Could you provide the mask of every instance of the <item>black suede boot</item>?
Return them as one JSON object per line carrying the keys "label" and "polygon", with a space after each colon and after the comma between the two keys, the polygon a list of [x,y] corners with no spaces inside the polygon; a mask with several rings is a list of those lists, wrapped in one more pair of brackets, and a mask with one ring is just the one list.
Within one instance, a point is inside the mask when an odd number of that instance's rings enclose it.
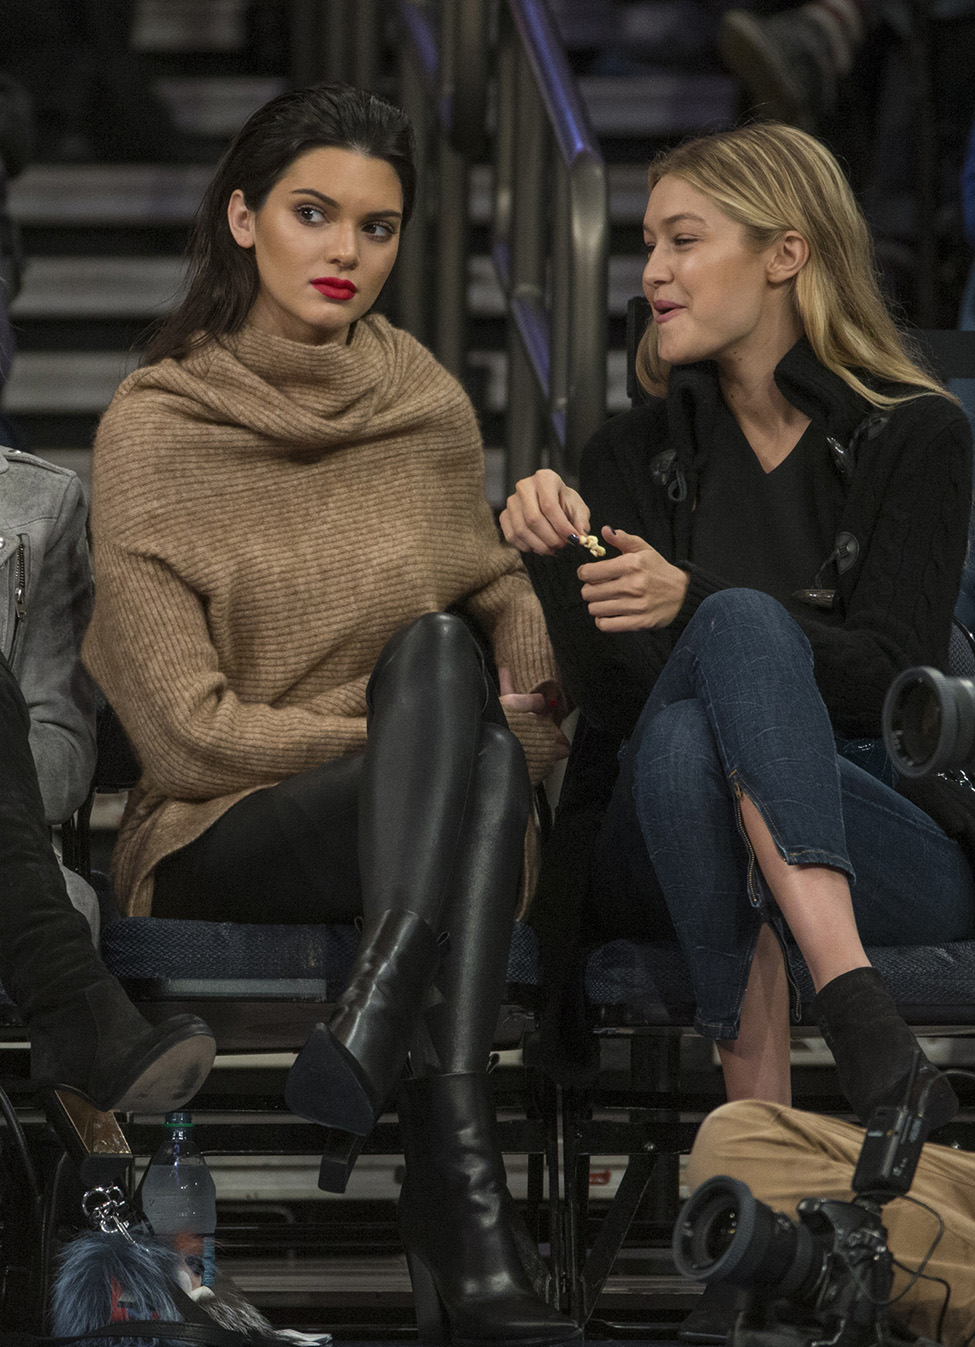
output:
{"label": "black suede boot", "polygon": [[430,1076],[408,1080],[398,1094],[406,1172],[399,1205],[400,1232],[406,1252],[414,1294],[420,1343],[451,1344],[455,1347],[485,1347],[486,1343],[543,1347],[581,1341],[582,1329],[536,1296],[519,1255],[508,1214],[511,1202],[495,1131],[494,1111],[485,1074],[473,1072]]}
{"label": "black suede boot", "polygon": [[860,967],[835,977],[818,992],[812,1003],[813,1012],[837,1065],[841,1088],[862,1124],[867,1125],[877,1106],[906,1103],[904,1096],[916,1061],[917,1073],[911,1100],[916,1104],[925,1096],[923,1114],[931,1131],[951,1121],[960,1105],[948,1081],[924,1055],[913,1034],[901,1016],[880,975],[873,967]]}
{"label": "black suede boot", "polygon": [[350,978],[329,1023],[316,1025],[289,1073],[284,1094],[290,1110],[330,1129],[325,1147],[321,1183],[330,1191],[344,1191],[346,1177],[387,1098],[400,1077],[418,1021],[439,965],[440,950],[437,936],[426,922],[414,912],[389,910],[365,928]]}
{"label": "black suede boot", "polygon": [[86,1098],[100,1111],[131,1111],[162,1113],[178,1109],[195,1095],[211,1070],[216,1045],[208,1026],[195,1016],[185,1014],[171,1017],[157,1027],[149,1024],[128,999],[119,983],[106,972],[104,977],[54,1007],[38,1013],[29,1020],[32,1080],[40,1087],[66,1087]]}
{"label": "black suede boot", "polygon": [[19,688],[5,661],[0,658],[0,740],[4,749],[0,765],[0,980],[25,1020],[31,1038],[31,1076],[39,1086],[67,1086],[102,1111],[138,1109],[153,1113],[175,1110],[195,1094],[208,1073],[216,1050],[212,1034],[202,1021],[190,1015],[177,1016],[158,1027],[150,1025],[133,1006],[95,951],[87,921],[72,905],[51,846],[29,741],[29,717]]}

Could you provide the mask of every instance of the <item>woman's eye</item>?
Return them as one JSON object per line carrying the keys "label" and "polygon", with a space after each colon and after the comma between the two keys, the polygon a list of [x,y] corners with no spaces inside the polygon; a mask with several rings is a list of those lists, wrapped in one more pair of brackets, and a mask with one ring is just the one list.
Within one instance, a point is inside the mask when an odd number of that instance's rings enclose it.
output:
{"label": "woman's eye", "polygon": [[677,236],[674,240],[675,245],[680,246],[686,245],[695,241],[692,236]]}
{"label": "woman's eye", "polygon": [[303,223],[312,224],[317,224],[323,221],[325,217],[323,210],[319,206],[308,204],[303,204],[296,207],[296,213],[298,217]]}
{"label": "woman's eye", "polygon": [[367,223],[364,227],[364,231],[370,236],[382,241],[390,239],[394,236],[396,231],[392,225],[384,221],[374,221]]}

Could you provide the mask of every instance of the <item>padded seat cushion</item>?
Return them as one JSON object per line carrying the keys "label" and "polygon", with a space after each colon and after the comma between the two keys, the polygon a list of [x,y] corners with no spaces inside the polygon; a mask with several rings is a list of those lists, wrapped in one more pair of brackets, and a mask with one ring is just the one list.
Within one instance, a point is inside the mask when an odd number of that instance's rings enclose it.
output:
{"label": "padded seat cushion", "polygon": [[[266,925],[141,917],[119,919],[104,930],[101,946],[102,957],[113,973],[123,981],[193,981],[232,982],[306,979],[325,982],[330,997],[337,994],[345,984],[359,940],[359,932],[353,925]],[[508,981],[523,988],[538,985],[538,954],[535,933],[529,926],[516,924],[509,957]]]}
{"label": "padded seat cushion", "polygon": [[[590,952],[585,969],[585,993],[599,1024],[623,1026],[691,1025],[694,1007],[687,968],[676,944],[620,939],[603,944]],[[975,939],[940,945],[868,948],[868,956],[880,972],[909,1022],[928,1025],[975,1024]],[[811,979],[801,956],[793,949],[792,962],[803,1003],[802,1024],[813,1024],[810,1007],[813,991]]]}

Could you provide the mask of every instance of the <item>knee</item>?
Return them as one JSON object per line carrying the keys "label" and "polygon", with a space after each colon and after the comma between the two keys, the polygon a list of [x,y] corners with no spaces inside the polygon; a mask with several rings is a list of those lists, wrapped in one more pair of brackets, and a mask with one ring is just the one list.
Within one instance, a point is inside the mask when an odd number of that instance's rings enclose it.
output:
{"label": "knee", "polygon": [[755,1149],[770,1133],[774,1135],[784,1111],[784,1106],[763,1100],[740,1100],[720,1105],[705,1117],[699,1126],[687,1165],[686,1179],[691,1190],[713,1177],[726,1174],[737,1175],[741,1172],[743,1157],[753,1161],[756,1157]]}
{"label": "knee", "polygon": [[731,588],[717,591],[707,596],[698,607],[695,617],[709,623],[775,623],[792,621],[787,611],[779,601],[764,592],[748,588]]}
{"label": "knee", "polygon": [[718,591],[708,596],[699,606],[686,631],[687,638],[697,641],[702,651],[709,648],[715,651],[719,658],[737,658],[744,649],[766,653],[785,648],[798,650],[811,658],[811,648],[803,631],[782,604],[772,596],[746,587]]}
{"label": "knee", "polygon": [[453,614],[442,612],[428,612],[415,619],[401,633],[400,649],[407,651],[413,655],[452,667],[458,663],[472,662],[480,665],[480,653],[476,638],[463,619]]}
{"label": "knee", "polygon": [[476,639],[463,620],[454,615],[441,612],[430,612],[422,615],[395,633],[381,652],[367,688],[367,701],[371,709],[380,685],[392,679],[400,686],[414,687],[426,697],[446,696],[460,679],[462,685],[481,686],[484,678],[483,660]]}

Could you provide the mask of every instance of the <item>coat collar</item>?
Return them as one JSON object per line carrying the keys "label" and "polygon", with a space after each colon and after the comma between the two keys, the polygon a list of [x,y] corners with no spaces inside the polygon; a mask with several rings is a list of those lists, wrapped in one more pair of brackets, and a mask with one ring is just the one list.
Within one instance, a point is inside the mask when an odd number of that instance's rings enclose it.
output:
{"label": "coat collar", "polygon": [[[716,362],[708,360],[672,368],[666,400],[668,427],[668,449],[650,464],[655,480],[666,486],[672,501],[694,500],[698,476],[707,460],[716,419],[723,404]],[[877,409],[817,359],[804,336],[784,355],[773,373],[777,386],[787,400],[823,430],[842,472],[843,456]]]}

